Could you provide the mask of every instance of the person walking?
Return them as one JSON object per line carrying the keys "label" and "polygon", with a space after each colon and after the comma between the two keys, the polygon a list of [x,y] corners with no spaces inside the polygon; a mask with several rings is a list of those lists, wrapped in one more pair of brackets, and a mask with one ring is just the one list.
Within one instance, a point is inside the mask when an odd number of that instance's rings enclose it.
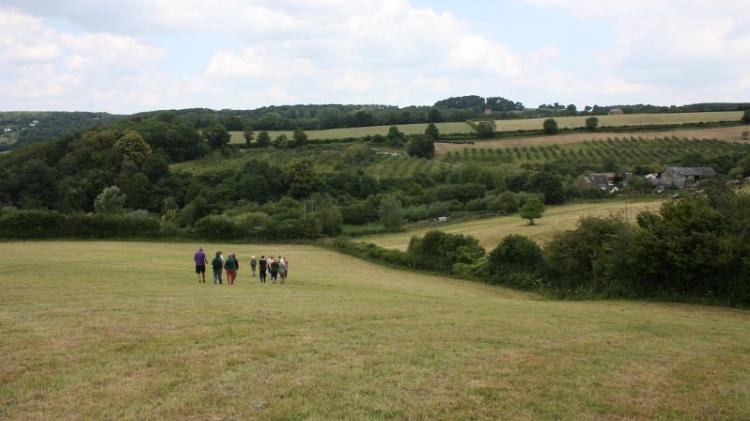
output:
{"label": "person walking", "polygon": [[266,258],[262,255],[258,263],[259,269],[259,279],[260,283],[266,283],[266,273],[268,265]]}
{"label": "person walking", "polygon": [[279,263],[277,259],[273,258],[271,260],[270,267],[270,271],[272,283],[274,284],[276,283],[279,267]]}
{"label": "person walking", "polygon": [[252,278],[255,278],[256,274],[257,260],[254,254],[251,258],[250,261],[250,265],[252,273]]}
{"label": "person walking", "polygon": [[206,266],[208,262],[206,255],[202,248],[199,248],[197,252],[194,255],[195,271],[197,275],[198,283],[205,283],[205,276]]}
{"label": "person walking", "polygon": [[213,271],[213,282],[216,286],[216,284],[222,284],[222,272],[224,264],[223,263],[223,257],[221,251],[217,251],[214,257],[211,262]]}
{"label": "person walking", "polygon": [[279,276],[280,284],[284,286],[288,273],[288,262],[281,256],[279,256]]}
{"label": "person walking", "polygon": [[239,270],[239,262],[234,254],[230,253],[227,258],[224,266],[227,276],[228,285],[233,285],[237,275],[237,271]]}

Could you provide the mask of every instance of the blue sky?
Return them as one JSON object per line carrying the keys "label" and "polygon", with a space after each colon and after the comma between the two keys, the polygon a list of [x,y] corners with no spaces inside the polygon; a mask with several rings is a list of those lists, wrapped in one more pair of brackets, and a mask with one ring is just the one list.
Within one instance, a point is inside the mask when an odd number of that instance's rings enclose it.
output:
{"label": "blue sky", "polygon": [[128,113],[157,109],[197,107],[248,109],[266,105],[301,103],[347,103],[428,104],[449,96],[472,94],[507,97],[532,107],[549,102],[574,103],[579,106],[630,103],[678,104],[711,101],[750,101],[750,2],[745,0],[506,0],[502,1],[356,0],[134,0],[122,2],[89,0],[0,0],[0,110],[83,110]]}

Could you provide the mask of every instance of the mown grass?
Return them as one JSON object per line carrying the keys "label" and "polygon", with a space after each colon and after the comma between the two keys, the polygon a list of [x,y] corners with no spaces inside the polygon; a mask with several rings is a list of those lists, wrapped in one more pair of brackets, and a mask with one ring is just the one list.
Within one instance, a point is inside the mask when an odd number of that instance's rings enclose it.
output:
{"label": "mown grass", "polygon": [[542,243],[550,239],[554,233],[575,227],[580,218],[588,216],[598,216],[623,215],[632,220],[640,212],[646,210],[657,210],[661,202],[658,198],[651,199],[625,202],[621,201],[613,201],[589,203],[576,203],[547,207],[543,217],[537,220],[533,226],[529,226],[526,220],[520,218],[518,214],[469,220],[464,222],[452,223],[432,223],[425,225],[419,225],[398,233],[370,235],[356,238],[359,241],[373,243],[385,248],[393,249],[406,250],[412,236],[420,237],[430,230],[438,230],[449,233],[470,235],[478,239],[481,245],[490,251],[506,236],[512,234],[521,234]]}
{"label": "mown grass", "polygon": [[192,244],[93,242],[0,243],[0,419],[399,419],[553,419],[750,418],[750,313],[742,311],[697,306],[616,301],[594,302],[560,302],[480,284],[387,269],[328,251],[302,246],[203,245],[209,248],[240,253],[243,263],[249,252],[288,255],[291,262],[289,284],[283,288],[251,282],[243,266],[237,286],[196,285],[191,266]]}
{"label": "mown grass", "polygon": [[[637,114],[597,116],[601,127],[607,126],[611,127],[657,125],[696,123],[707,122],[739,121],[742,115],[742,111],[677,113],[665,114]],[[312,140],[327,139],[340,139],[379,135],[385,136],[390,126],[373,126],[367,127],[315,130],[306,131],[308,138]],[[496,120],[496,131],[542,130],[544,118],[520,119]],[[470,126],[462,122],[436,123],[441,133],[445,134],[468,133],[473,131]],[[571,116],[569,117],[555,117],[559,128],[576,128],[585,127],[585,121],[588,116]],[[398,126],[401,131],[407,134],[423,134],[427,124],[406,124]],[[232,131],[231,136],[232,143],[245,143],[242,131]],[[291,138],[293,131],[269,131],[269,135],[274,138],[282,133]]]}

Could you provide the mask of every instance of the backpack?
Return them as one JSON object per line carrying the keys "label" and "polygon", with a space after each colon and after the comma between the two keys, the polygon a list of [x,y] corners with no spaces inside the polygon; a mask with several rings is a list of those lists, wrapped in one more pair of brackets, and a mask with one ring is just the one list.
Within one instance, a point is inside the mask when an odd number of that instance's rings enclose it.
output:
{"label": "backpack", "polygon": [[220,257],[216,256],[212,261],[212,268],[216,270],[221,269],[222,269],[223,265],[221,260]]}

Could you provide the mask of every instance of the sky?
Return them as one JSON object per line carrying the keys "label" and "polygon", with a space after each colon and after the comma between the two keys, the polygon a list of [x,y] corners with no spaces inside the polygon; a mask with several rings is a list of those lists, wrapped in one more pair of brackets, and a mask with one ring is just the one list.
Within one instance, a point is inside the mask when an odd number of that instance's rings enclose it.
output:
{"label": "sky", "polygon": [[65,0],[0,0],[0,110],[102,111],[120,113],[196,107],[250,109],[268,105],[323,103],[429,105],[440,99],[462,95],[503,96],[531,107],[554,102],[583,106],[639,103],[668,104],[750,101],[750,0],[378,0]]}

